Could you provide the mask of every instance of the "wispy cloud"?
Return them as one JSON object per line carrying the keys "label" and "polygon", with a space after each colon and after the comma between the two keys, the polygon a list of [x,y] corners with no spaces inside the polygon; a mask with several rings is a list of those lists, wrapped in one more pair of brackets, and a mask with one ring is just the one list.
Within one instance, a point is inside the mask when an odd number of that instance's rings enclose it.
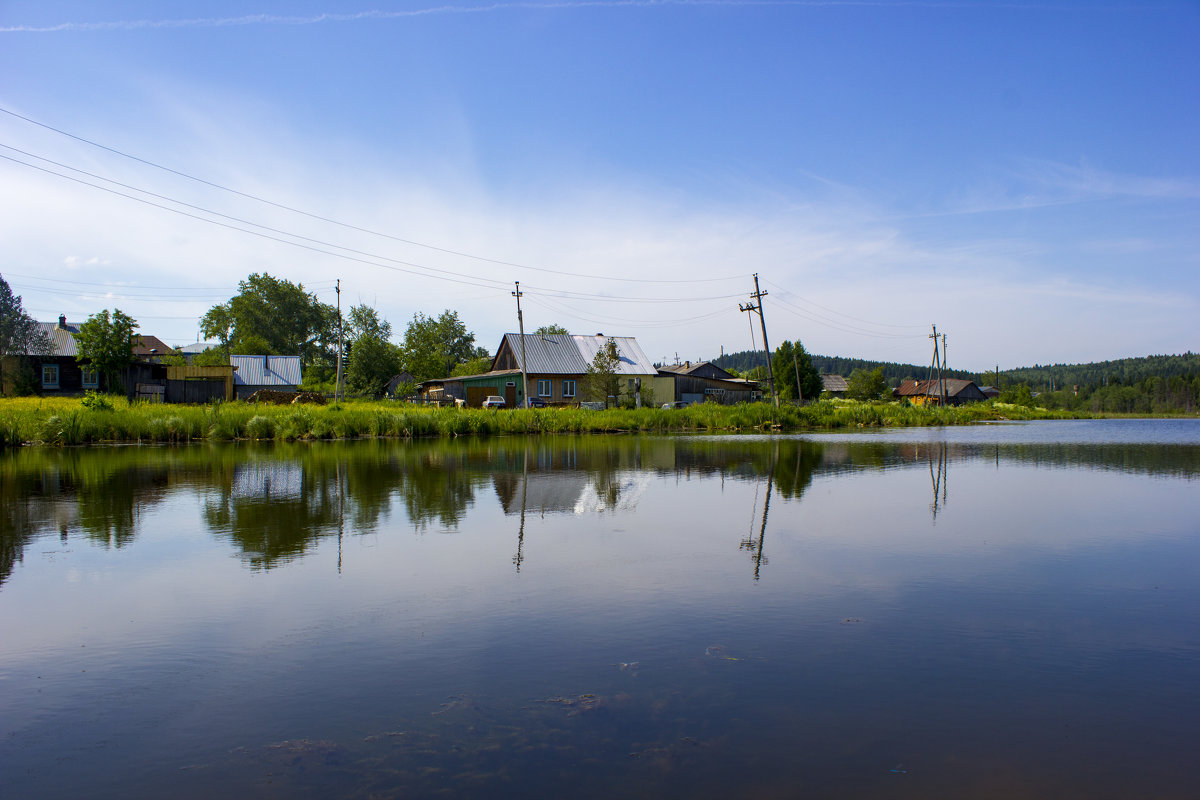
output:
{"label": "wispy cloud", "polygon": [[[406,10],[383,10],[375,9],[352,12],[303,15],[249,14],[240,16],[98,21],[71,21],[47,25],[16,25],[0,26],[0,33],[48,33],[126,31],[154,29],[212,28],[258,26],[306,26],[380,20],[396,20],[435,16],[466,15],[528,10],[537,11],[671,7],[712,7],[837,8],[846,7],[889,8],[1029,10],[1050,11],[1082,11],[1113,10],[1114,6],[1105,4],[938,2],[930,0],[575,0],[551,2],[503,2],[474,5],[445,4]],[[1117,7],[1128,10],[1171,10],[1178,7],[1170,4],[1151,6],[1133,4]]]}

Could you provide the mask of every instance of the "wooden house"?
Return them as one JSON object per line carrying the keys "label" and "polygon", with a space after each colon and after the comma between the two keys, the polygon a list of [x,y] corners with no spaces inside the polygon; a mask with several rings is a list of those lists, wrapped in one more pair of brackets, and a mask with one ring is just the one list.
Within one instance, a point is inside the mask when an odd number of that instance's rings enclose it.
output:
{"label": "wooden house", "polygon": [[940,405],[944,391],[947,405],[960,405],[972,402],[982,402],[988,398],[973,381],[961,379],[928,380],[922,381],[907,378],[893,392],[893,396],[902,400],[907,400],[916,405]]}
{"label": "wooden house", "polygon": [[[689,404],[709,401],[729,405],[741,402],[749,402],[761,399],[761,392],[756,382],[738,378],[709,361],[694,363],[689,361],[682,364],[670,365],[658,368],[659,375],[671,379],[674,385],[669,400]],[[660,397],[665,403],[668,397]]]}

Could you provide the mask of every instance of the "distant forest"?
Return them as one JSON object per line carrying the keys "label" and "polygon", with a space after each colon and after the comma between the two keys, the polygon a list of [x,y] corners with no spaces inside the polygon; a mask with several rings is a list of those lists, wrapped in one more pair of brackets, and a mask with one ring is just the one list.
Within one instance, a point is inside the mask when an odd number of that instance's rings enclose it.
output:
{"label": "distant forest", "polygon": [[[1054,364],[980,373],[957,370],[944,371],[943,376],[973,380],[980,386],[994,386],[1002,391],[1002,400],[1046,407],[1121,413],[1161,413],[1177,411],[1192,412],[1200,408],[1200,354],[1189,352],[1179,355],[1156,355],[1082,364]],[[904,364],[811,354],[812,363],[819,373],[849,376],[857,369],[868,370],[881,369],[889,386],[895,387],[905,378],[927,379],[930,365]],[[719,366],[745,374],[757,368],[765,370],[763,353],[754,351],[743,351],[725,355],[713,361]]]}

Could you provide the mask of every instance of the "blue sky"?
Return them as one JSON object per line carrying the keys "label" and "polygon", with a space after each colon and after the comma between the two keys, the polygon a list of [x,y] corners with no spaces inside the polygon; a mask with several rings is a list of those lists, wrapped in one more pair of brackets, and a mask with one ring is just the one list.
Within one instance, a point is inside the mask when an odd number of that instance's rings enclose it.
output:
{"label": "blue sky", "polygon": [[195,341],[198,318],[256,270],[300,282],[330,303],[340,277],[343,304],[373,304],[400,332],[413,314],[455,309],[488,349],[517,326],[512,281],[521,280],[527,328],[554,322],[577,332],[636,336],[653,359],[699,359],[760,345],[742,311],[758,272],[771,344],[799,338],[811,352],[927,364],[931,323],[947,334],[950,365],[974,370],[1200,350],[1200,7],[1197,3],[809,2],[228,3],[0,2],[0,270],[37,318],[81,318],[117,306],[170,344]]}

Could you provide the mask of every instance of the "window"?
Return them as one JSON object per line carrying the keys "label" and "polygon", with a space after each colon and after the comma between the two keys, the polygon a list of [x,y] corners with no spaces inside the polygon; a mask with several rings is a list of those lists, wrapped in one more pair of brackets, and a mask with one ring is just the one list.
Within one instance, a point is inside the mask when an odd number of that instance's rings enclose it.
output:
{"label": "window", "polygon": [[99,374],[97,370],[82,369],[82,386],[86,389],[97,389],[99,385]]}
{"label": "window", "polygon": [[59,384],[59,366],[55,364],[44,364],[42,367],[42,384],[43,388],[58,388]]}
{"label": "window", "polygon": [[537,394],[541,397],[550,397],[552,394],[551,380],[547,379],[539,379],[537,382]]}
{"label": "window", "polygon": [[576,380],[564,380],[562,384],[562,393],[564,398],[574,398],[576,395]]}

